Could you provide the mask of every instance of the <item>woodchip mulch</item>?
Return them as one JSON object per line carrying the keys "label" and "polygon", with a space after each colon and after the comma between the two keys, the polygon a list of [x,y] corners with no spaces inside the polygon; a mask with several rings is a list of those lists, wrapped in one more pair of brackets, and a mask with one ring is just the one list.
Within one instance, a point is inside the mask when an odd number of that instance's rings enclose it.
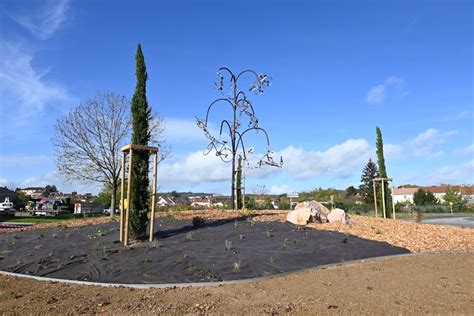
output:
{"label": "woodchip mulch", "polygon": [[[367,239],[385,242],[408,249],[412,252],[427,252],[454,249],[474,249],[474,229],[449,226],[424,224],[399,220],[386,219],[363,216],[351,215],[352,225],[345,225],[338,223],[326,223],[324,224],[312,223],[307,226],[309,227],[322,230],[335,231],[352,235]],[[168,213],[161,213],[160,216],[172,216],[176,219],[183,220],[192,220],[193,217],[199,216],[209,220],[222,219],[232,220],[246,216],[251,215],[254,220],[263,221],[285,221],[287,212],[275,210],[257,211],[248,213],[239,211],[221,210],[209,210],[195,211],[184,211]],[[101,217],[99,218],[87,218],[76,220],[68,220],[45,224],[38,224],[28,227],[22,228],[22,230],[37,229],[43,229],[51,227],[72,227],[105,223],[113,220],[108,217]],[[119,220],[116,216],[115,220]]]}
{"label": "woodchip mulch", "polygon": [[[425,252],[460,249],[474,249],[474,229],[468,228],[462,228],[451,226],[425,224],[400,220],[396,220],[354,215],[349,215],[353,224],[345,225],[338,223],[324,223],[326,224],[312,223],[307,226],[316,229],[331,231],[335,231],[352,235],[367,239],[390,243],[390,244],[408,249],[412,252]],[[210,219],[227,219],[238,218],[239,216],[248,215],[241,212],[229,211],[187,211],[172,214],[178,219],[190,220],[195,216],[199,216]],[[255,220],[285,221],[287,211],[269,210],[267,211],[258,211],[250,213]]]}

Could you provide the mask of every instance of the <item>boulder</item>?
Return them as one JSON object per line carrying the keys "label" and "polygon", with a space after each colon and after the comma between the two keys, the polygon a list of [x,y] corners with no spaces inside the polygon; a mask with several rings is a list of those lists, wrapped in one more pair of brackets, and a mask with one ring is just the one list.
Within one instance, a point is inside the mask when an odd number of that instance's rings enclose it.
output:
{"label": "boulder", "polygon": [[309,221],[311,217],[310,209],[306,208],[302,208],[288,212],[286,220],[294,224],[299,225],[306,225]]}
{"label": "boulder", "polygon": [[348,222],[348,217],[343,209],[335,208],[329,214],[327,218],[330,223],[339,222],[340,222],[343,224],[347,224]]}
{"label": "boulder", "polygon": [[313,200],[313,201],[302,202],[297,204],[294,210],[289,212],[287,215],[287,221],[299,225],[305,225],[309,222],[316,222],[323,223],[327,222],[327,215],[329,214],[329,210],[325,206],[318,202]]}

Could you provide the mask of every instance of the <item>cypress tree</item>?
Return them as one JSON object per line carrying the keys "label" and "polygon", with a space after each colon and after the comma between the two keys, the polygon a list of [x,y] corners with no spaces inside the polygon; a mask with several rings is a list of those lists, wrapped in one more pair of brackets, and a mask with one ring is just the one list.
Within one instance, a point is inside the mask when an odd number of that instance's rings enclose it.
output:
{"label": "cypress tree", "polygon": [[378,176],[377,166],[370,158],[368,162],[362,171],[361,182],[359,187],[360,193],[365,203],[369,205],[373,205],[374,196],[373,191],[373,179]]}
{"label": "cypress tree", "polygon": [[[148,187],[149,181],[148,177],[149,161],[149,153],[145,151],[133,151],[133,160],[131,186],[130,235],[131,239],[139,239],[145,236],[148,223],[148,216],[147,218],[149,196]],[[147,145],[150,138],[150,130],[151,110],[148,104],[146,96],[146,89],[147,73],[144,58],[140,44],[138,44],[136,55],[136,77],[137,81],[131,107],[132,125],[132,144]]]}
{"label": "cypress tree", "polygon": [[[383,148],[383,142],[381,129],[377,126],[376,129],[376,150],[378,161],[378,167],[379,177],[383,178],[387,178],[387,174],[386,169]],[[390,191],[387,182],[384,182],[385,197],[386,213],[388,218],[391,218],[391,207],[390,200],[391,202],[390,195]]]}

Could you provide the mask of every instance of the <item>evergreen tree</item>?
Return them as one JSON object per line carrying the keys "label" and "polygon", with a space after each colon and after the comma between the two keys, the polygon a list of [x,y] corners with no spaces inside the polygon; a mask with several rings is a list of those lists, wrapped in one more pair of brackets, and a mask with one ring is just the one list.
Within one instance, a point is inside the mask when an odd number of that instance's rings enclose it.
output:
{"label": "evergreen tree", "polygon": [[[148,177],[149,161],[149,153],[146,151],[133,151],[133,160],[131,184],[130,237],[133,239],[143,238],[146,233],[146,228],[148,224],[148,216],[147,218],[149,196],[148,187],[149,181]],[[132,144],[147,145],[150,138],[150,130],[151,110],[148,104],[146,96],[146,89],[147,73],[144,58],[140,44],[138,44],[136,55],[136,78],[137,80],[131,108],[132,122]]]}
{"label": "evergreen tree", "polygon": [[413,198],[414,204],[418,206],[427,205],[433,205],[438,204],[438,201],[432,192],[426,191],[420,188],[414,193]]}
{"label": "evergreen tree", "polygon": [[373,179],[378,176],[378,172],[376,164],[370,159],[366,165],[363,170],[361,178],[361,184],[359,187],[359,191],[365,203],[371,205],[374,199],[373,190]]}
{"label": "evergreen tree", "polygon": [[[376,150],[378,161],[378,167],[379,177],[383,178],[387,178],[387,174],[386,169],[383,148],[383,142],[381,129],[377,126],[376,129],[376,133],[377,137],[376,142]],[[386,213],[387,217],[390,218],[392,217],[391,213],[391,206],[390,191],[387,182],[384,182]]]}
{"label": "evergreen tree", "polygon": [[237,174],[236,181],[237,195],[236,193],[237,205],[237,209],[242,209],[243,205],[242,200],[242,167],[241,160],[242,160],[239,156]]}

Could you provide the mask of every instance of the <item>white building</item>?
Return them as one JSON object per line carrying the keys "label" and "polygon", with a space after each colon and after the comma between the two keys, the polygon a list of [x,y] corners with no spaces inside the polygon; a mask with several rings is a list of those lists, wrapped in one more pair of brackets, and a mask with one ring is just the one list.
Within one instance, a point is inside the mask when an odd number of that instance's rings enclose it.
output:
{"label": "white building", "polygon": [[393,188],[393,199],[395,203],[404,202],[408,202],[413,203],[413,197],[414,193],[420,189],[423,189],[424,191],[431,192],[442,204],[444,201],[444,197],[448,189],[451,188],[458,190],[463,194],[464,198],[467,203],[474,203],[474,186],[449,186],[444,185],[440,186],[421,187],[407,188]]}

